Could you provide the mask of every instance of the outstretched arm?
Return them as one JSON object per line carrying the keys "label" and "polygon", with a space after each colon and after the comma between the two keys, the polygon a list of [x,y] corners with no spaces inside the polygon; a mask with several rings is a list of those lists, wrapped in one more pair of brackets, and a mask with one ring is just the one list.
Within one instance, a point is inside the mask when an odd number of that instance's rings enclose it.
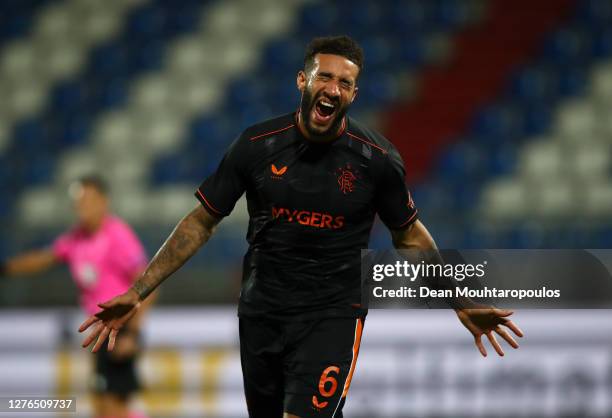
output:
{"label": "outstretched arm", "polygon": [[[499,355],[503,357],[504,353],[493,332],[497,333],[514,348],[518,348],[518,344],[502,325],[513,331],[517,336],[522,337],[524,333],[507,317],[514,313],[510,310],[504,310],[486,306],[474,308],[456,307],[455,311],[460,321],[474,336],[476,346],[482,355],[486,357],[486,350],[481,340],[482,335],[486,335],[491,344]],[[435,262],[443,262],[442,257],[438,254],[436,244],[424,225],[418,220],[405,228],[398,230],[392,230],[391,233],[394,246],[398,249],[415,249],[434,253]]]}
{"label": "outstretched arm", "polygon": [[2,275],[13,276],[27,275],[39,273],[46,271],[55,266],[59,262],[51,249],[42,249],[40,250],[31,251],[8,259],[1,263],[0,264],[0,272]]}
{"label": "outstretched arm", "polygon": [[142,301],[169,276],[177,270],[203,245],[210,239],[220,219],[212,216],[200,205],[199,205],[181,220],[153,258],[140,278],[133,285],[131,289],[138,295],[138,299]]}
{"label": "outstretched arm", "polygon": [[108,336],[109,340],[108,349],[113,349],[118,330],[126,324],[136,313],[141,307],[141,303],[168,277],[177,270],[203,245],[210,239],[220,219],[209,214],[202,206],[199,205],[181,220],[153,258],[141,276],[127,292],[99,305],[103,310],[87,319],[78,330],[82,332],[94,325],[93,330],[83,342],[83,347],[87,347],[96,339],[96,343],[91,351],[98,351]]}
{"label": "outstretched arm", "polygon": [[391,230],[391,234],[394,247],[400,249],[436,250],[437,247],[432,237],[420,220],[417,220],[405,228],[397,230]]}

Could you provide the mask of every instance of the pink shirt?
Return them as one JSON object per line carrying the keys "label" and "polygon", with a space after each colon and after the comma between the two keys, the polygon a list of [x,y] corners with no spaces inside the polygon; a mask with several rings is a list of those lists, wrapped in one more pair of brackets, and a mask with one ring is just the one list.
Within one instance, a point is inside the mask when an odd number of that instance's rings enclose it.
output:
{"label": "pink shirt", "polygon": [[147,259],[142,244],[129,226],[122,220],[114,216],[107,216],[96,233],[90,234],[78,227],[67,232],[56,239],[52,248],[56,257],[67,264],[80,291],[80,303],[87,314],[91,315],[102,310],[96,305],[127,291],[136,277],[146,267]]}

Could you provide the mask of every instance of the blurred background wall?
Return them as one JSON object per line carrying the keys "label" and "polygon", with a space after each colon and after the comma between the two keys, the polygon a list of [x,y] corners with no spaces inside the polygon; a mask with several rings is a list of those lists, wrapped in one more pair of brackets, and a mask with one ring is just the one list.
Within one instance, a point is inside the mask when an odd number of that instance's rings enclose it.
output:
{"label": "blurred background wall", "polygon": [[[134,226],[152,255],[176,222],[196,204],[192,190],[215,168],[229,143],[250,123],[297,109],[299,97],[295,83],[306,43],[316,35],[349,34],[365,48],[366,61],[352,115],[378,128],[398,147],[407,165],[408,177],[420,215],[442,248],[609,248],[612,244],[612,0],[361,0],[332,2],[315,0],[1,0],[0,11],[0,258],[48,243],[72,221],[66,185],[78,175],[98,170],[109,180],[115,211]],[[163,287],[158,310],[182,323],[180,307],[218,305],[230,313],[238,295],[241,257],[245,251],[247,212],[242,201],[208,245]],[[61,269],[41,278],[0,283],[0,318],[54,307],[47,331],[71,347],[75,345],[67,330],[72,328],[76,294],[66,270]],[[81,361],[85,354],[45,343],[43,337],[25,343],[0,347],[0,362],[27,349],[41,362]],[[383,396],[389,415],[423,416],[409,391],[390,388]],[[218,346],[235,356],[234,340],[210,340],[191,354],[215,357]],[[407,341],[403,346],[417,363],[438,360],[430,349],[416,352]],[[390,245],[387,231],[376,225],[370,246],[377,248]],[[15,328],[6,328],[11,320],[0,321],[0,335],[8,340]],[[534,416],[545,413],[526,406],[512,416]],[[234,390],[240,385],[236,358],[231,363]],[[533,350],[529,358],[546,359],[547,350]],[[381,337],[378,361],[385,361],[385,338]],[[465,415],[500,416],[477,408]],[[490,359],[475,368],[504,367]],[[378,322],[383,334],[390,336],[396,331]],[[465,337],[465,355],[477,361]],[[558,353],[552,333],[548,349]],[[477,403],[475,393],[458,392]],[[205,382],[198,390],[217,390]],[[609,354],[598,357],[609,365]],[[540,314],[555,322],[555,314]],[[447,343],[442,335],[435,345]]]}

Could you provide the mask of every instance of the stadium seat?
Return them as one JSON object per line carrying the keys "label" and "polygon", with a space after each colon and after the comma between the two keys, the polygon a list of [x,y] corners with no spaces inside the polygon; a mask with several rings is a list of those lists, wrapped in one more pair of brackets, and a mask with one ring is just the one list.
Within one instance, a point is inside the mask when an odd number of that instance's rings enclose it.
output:
{"label": "stadium seat", "polygon": [[515,180],[507,179],[502,179],[490,182],[483,191],[481,199],[482,205],[481,210],[483,215],[488,219],[502,222],[523,219],[528,213],[529,208],[528,201],[532,196],[526,191],[526,187],[521,183]]}
{"label": "stadium seat", "polygon": [[568,150],[569,155],[567,168],[574,178],[582,182],[587,183],[604,179],[609,177],[612,172],[612,150],[609,144],[587,141],[579,146]]}
{"label": "stadium seat", "polygon": [[461,143],[457,143],[445,152],[440,161],[437,171],[439,175],[447,181],[452,182],[456,179],[459,178],[466,183],[480,179],[487,175],[487,160],[489,156],[485,155],[485,150],[475,144],[465,142]]}
{"label": "stadium seat", "polygon": [[18,210],[20,214],[21,221],[30,226],[37,227],[53,224],[67,224],[71,214],[69,206],[69,201],[57,190],[46,188],[29,188],[25,193],[19,204]]}
{"label": "stadium seat", "polygon": [[583,65],[591,59],[591,55],[589,53],[591,49],[591,41],[589,32],[585,30],[564,29],[552,34],[546,42],[544,49],[544,58],[561,65],[576,64],[578,63]]}
{"label": "stadium seat", "polygon": [[522,132],[525,137],[541,135],[548,130],[551,124],[552,116],[552,112],[549,104],[544,101],[538,100],[522,104],[523,108],[523,121]]}
{"label": "stadium seat", "polygon": [[568,139],[579,141],[593,136],[596,132],[595,125],[596,125],[595,114],[595,110],[590,102],[578,99],[564,103],[558,112],[557,128],[559,135]]}
{"label": "stadium seat", "polygon": [[612,61],[597,66],[594,72],[591,87],[591,94],[595,99],[597,103],[606,107],[612,105]]}
{"label": "stadium seat", "polygon": [[394,1],[388,10],[387,19],[390,28],[396,33],[416,33],[423,29],[431,17],[433,2],[423,1]]}
{"label": "stadium seat", "polygon": [[537,218],[544,222],[558,222],[575,215],[580,210],[579,202],[576,198],[578,190],[573,183],[568,177],[563,177],[552,180],[538,182],[530,185],[530,191],[528,198],[530,209],[529,213],[533,214]]}
{"label": "stadium seat", "polygon": [[521,154],[519,165],[519,170],[524,177],[529,181],[544,181],[553,180],[559,177],[565,170],[563,148],[556,141],[534,140],[525,146],[524,150]]}
{"label": "stadium seat", "polygon": [[607,221],[610,216],[610,208],[612,208],[612,183],[608,177],[599,181],[585,184],[584,199],[581,210],[591,219]]}

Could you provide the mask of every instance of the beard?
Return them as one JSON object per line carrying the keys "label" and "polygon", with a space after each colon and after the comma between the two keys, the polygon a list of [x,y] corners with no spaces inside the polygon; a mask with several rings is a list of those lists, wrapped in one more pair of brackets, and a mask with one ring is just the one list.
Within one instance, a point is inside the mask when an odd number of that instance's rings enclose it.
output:
{"label": "beard", "polygon": [[312,111],[317,102],[325,94],[321,93],[315,97],[313,97],[311,91],[307,89],[305,89],[302,95],[300,106],[300,111],[304,126],[310,135],[314,137],[326,137],[338,132],[342,123],[343,119],[350,107],[350,105],[343,105],[336,99],[327,99],[336,105],[337,109],[336,114],[334,118],[327,129],[322,130],[313,125],[312,120]]}

